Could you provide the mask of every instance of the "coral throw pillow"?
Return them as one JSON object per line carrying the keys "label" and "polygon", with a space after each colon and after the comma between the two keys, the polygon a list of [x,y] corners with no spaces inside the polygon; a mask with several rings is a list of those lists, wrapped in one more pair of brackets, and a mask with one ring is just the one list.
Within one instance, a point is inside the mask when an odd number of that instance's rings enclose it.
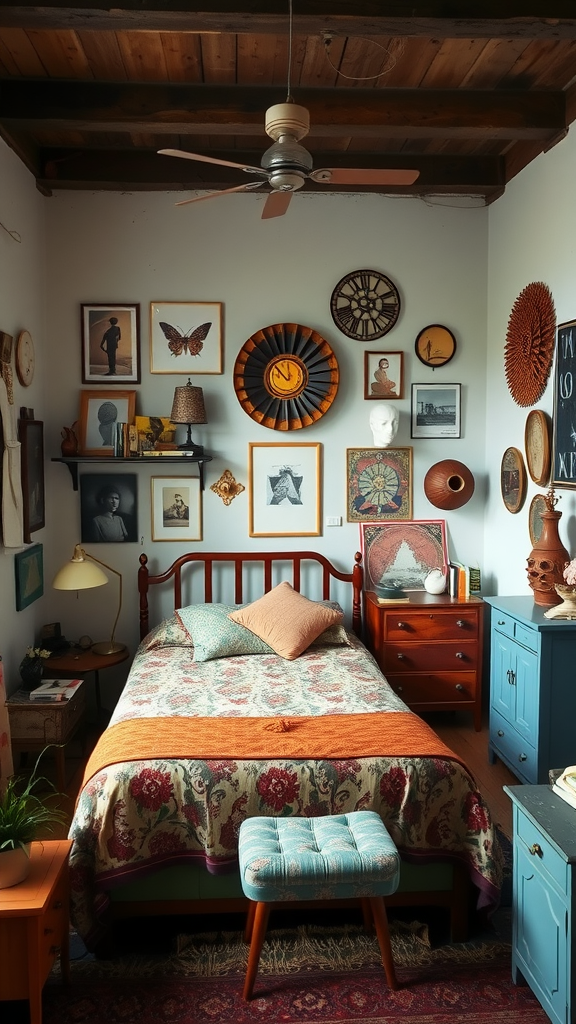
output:
{"label": "coral throw pillow", "polygon": [[229,614],[232,620],[248,629],[266,643],[280,656],[288,660],[294,660],[329,626],[342,622],[343,613],[320,602],[311,601],[300,594],[287,582],[283,582],[261,598],[249,605]]}

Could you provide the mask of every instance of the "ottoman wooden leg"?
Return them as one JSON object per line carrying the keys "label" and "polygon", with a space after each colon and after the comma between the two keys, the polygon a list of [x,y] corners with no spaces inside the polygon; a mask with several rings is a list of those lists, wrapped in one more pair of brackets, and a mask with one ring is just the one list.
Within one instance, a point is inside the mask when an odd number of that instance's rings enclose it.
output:
{"label": "ottoman wooden leg", "polygon": [[397,990],[398,987],[393,960],[386,911],[383,898],[379,897],[370,897],[369,899],[381,953],[382,961],[389,987],[393,990]]}
{"label": "ottoman wooden leg", "polygon": [[248,909],[244,933],[244,940],[246,943],[250,943],[253,931],[255,914],[257,905],[256,901],[249,900]]}
{"label": "ottoman wooden leg", "polygon": [[253,987],[257,972],[262,947],[266,933],[268,920],[271,906],[267,903],[259,902],[255,904],[254,921],[246,975],[243,992],[243,998],[247,1000],[251,999]]}

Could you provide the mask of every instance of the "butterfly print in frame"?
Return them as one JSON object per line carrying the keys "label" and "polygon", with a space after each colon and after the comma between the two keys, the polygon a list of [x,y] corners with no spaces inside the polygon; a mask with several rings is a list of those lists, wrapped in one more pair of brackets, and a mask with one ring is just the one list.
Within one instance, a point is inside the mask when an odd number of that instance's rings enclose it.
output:
{"label": "butterfly print in frame", "polygon": [[164,321],[159,321],[159,325],[168,341],[168,347],[172,355],[176,357],[188,352],[192,356],[198,356],[203,348],[203,344],[213,323],[210,322],[205,323],[194,329],[184,334],[181,328],[177,328]]}
{"label": "butterfly print in frame", "polygon": [[223,370],[223,304],[218,302],[167,301],[150,303],[150,372],[170,374],[221,374]]}

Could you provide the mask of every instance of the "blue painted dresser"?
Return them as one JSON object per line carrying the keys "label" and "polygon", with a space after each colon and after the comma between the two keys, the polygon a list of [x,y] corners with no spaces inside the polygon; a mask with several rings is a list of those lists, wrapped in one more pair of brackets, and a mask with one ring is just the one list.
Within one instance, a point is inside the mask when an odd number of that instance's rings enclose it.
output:
{"label": "blue painted dresser", "polygon": [[492,764],[497,755],[523,783],[533,784],[547,782],[549,768],[563,768],[576,762],[576,620],[551,620],[544,617],[545,608],[536,605],[532,596],[506,597],[488,597],[483,600],[490,606],[490,716],[489,757]]}
{"label": "blue painted dresser", "polygon": [[513,802],[513,920],[512,979],[517,984],[524,978],[554,1024],[576,1024],[575,984],[576,976],[576,956],[572,918],[576,897],[575,873],[576,867],[576,809],[566,803],[546,785],[503,787]]}

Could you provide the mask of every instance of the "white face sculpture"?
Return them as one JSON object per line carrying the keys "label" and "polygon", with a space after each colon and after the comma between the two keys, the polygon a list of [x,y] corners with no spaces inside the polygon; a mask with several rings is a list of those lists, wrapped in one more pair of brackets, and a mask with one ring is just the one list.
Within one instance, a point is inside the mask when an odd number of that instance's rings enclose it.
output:
{"label": "white face sculpture", "polygon": [[387,447],[395,437],[398,429],[399,415],[397,408],[387,403],[376,403],[372,408],[370,414],[370,425],[373,435],[373,443],[375,447]]}

